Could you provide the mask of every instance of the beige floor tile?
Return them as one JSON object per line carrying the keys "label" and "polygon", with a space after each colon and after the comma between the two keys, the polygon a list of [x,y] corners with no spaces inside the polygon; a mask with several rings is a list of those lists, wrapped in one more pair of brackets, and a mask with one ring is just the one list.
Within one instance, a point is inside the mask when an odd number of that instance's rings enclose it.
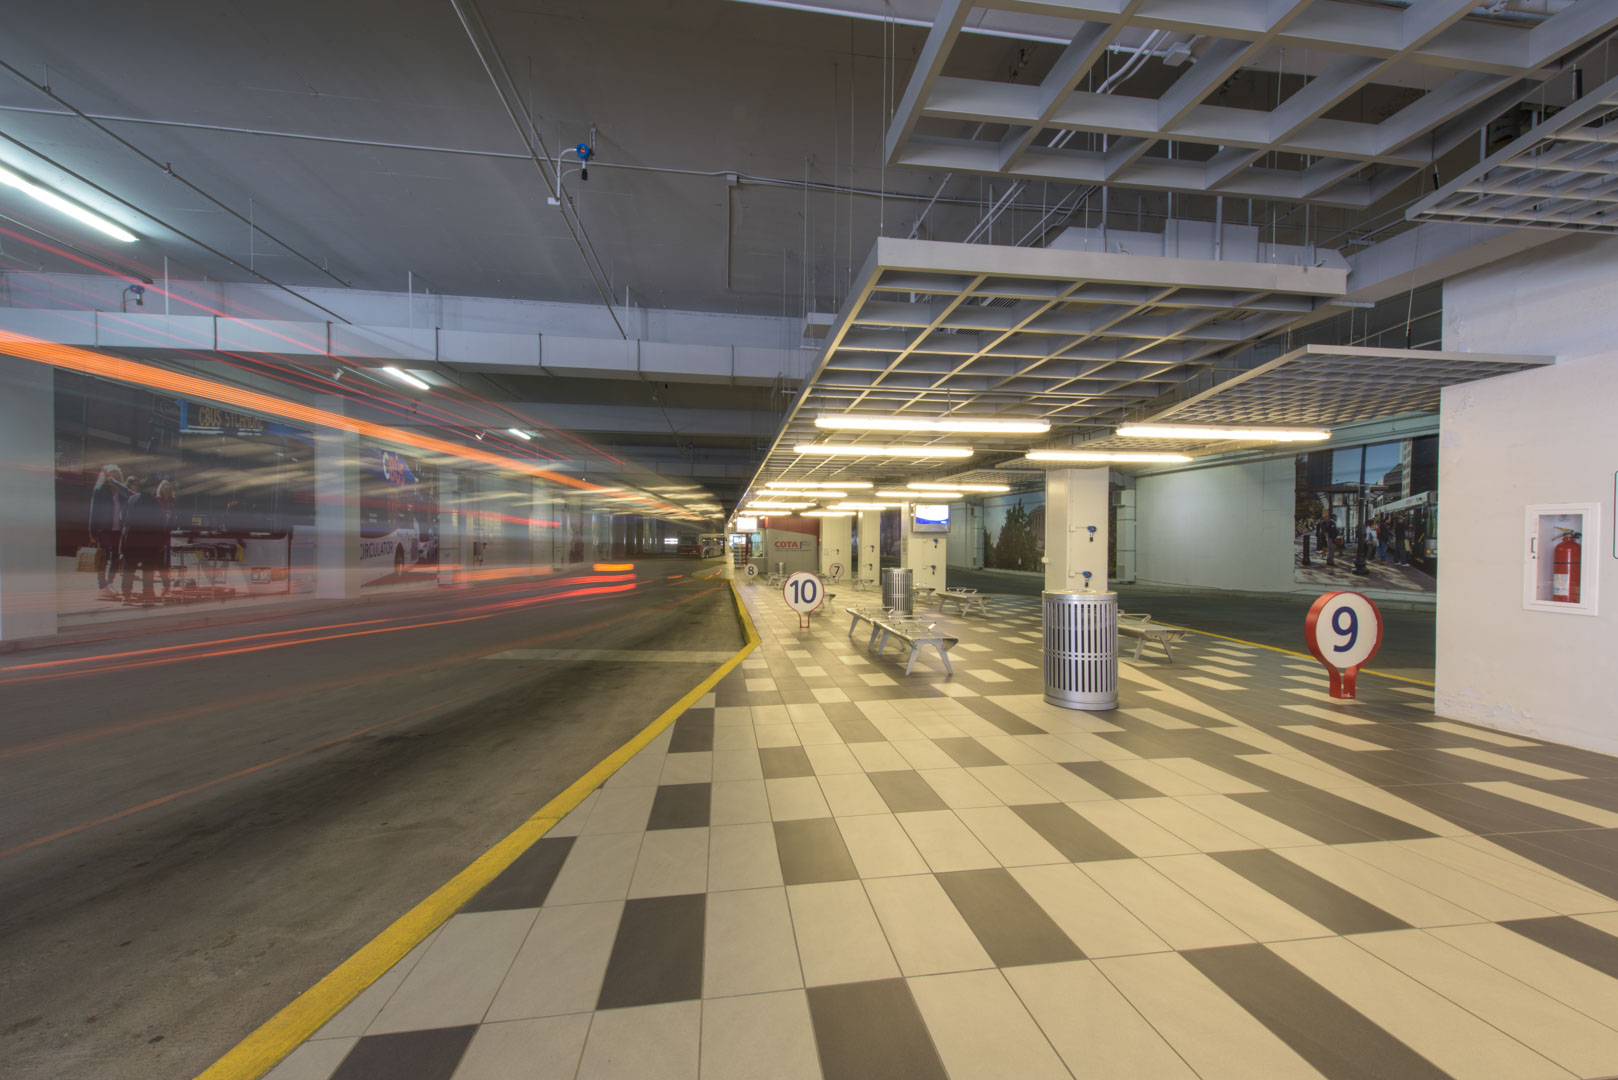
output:
{"label": "beige floor tile", "polygon": [[1287,754],[1271,754],[1241,755],[1246,760],[1290,779],[1326,790],[1335,790],[1345,787],[1358,787],[1371,786],[1365,781],[1292,748]]}
{"label": "beige floor tile", "polygon": [[366,1035],[481,1022],[538,913],[533,908],[510,911],[466,913],[453,916],[367,1029]]}
{"label": "beige floor tile", "polygon": [[899,741],[893,744],[914,770],[920,770],[957,768],[956,761],[929,739],[919,739]]}
{"label": "beige floor tile", "polygon": [[1018,866],[1068,862],[1061,853],[1009,808],[1001,805],[957,809],[955,813],[1003,866]]}
{"label": "beige floor tile", "polygon": [[1043,765],[1053,762],[1086,761],[1093,759],[1093,755],[1077,747],[1069,740],[1050,734],[1028,734],[1014,737],[1024,748],[1038,755],[1037,760],[1030,762],[1018,762],[1019,766],[1025,764],[1034,764]]}
{"label": "beige floor tile", "polygon": [[818,778],[823,795],[833,815],[839,817],[846,816],[889,813],[887,805],[873,784],[864,772],[826,774]]}
{"label": "beige floor tile", "polygon": [[968,767],[967,772],[994,795],[999,802],[1008,805],[1023,805],[1056,801],[1051,793],[1010,765]]}
{"label": "beige floor tile", "polygon": [[715,752],[755,749],[757,745],[753,727],[750,722],[744,725],[720,726],[715,724],[713,746]]}
{"label": "beige floor tile", "polygon": [[1335,728],[1318,725],[1284,725],[1283,729],[1299,734],[1336,748],[1360,751],[1374,751],[1386,748],[1382,745],[1352,736]]}
{"label": "beige floor tile", "polygon": [[1052,763],[1017,765],[1019,771],[1048,791],[1058,802],[1083,802],[1109,800],[1110,796],[1058,764]]}
{"label": "beige floor tile", "polygon": [[900,973],[862,885],[858,880],[791,886],[787,891],[805,985],[822,985],[896,977]]}
{"label": "beige floor tile", "polygon": [[951,810],[895,814],[916,848],[935,873],[996,867],[1000,864]]}
{"label": "beige floor tile", "polygon": [[875,878],[864,883],[867,895],[883,929],[888,943],[903,973],[908,976],[993,967],[993,962],[932,873],[908,876]]}
{"label": "beige floor tile", "polygon": [[[925,736],[908,720],[896,712],[870,717],[871,722],[885,738],[892,742],[921,739]],[[891,706],[895,703],[886,702]]]}
{"label": "beige floor tile", "polygon": [[815,776],[769,779],[765,781],[772,818],[776,820],[792,820],[810,818],[828,817],[832,815]]}
{"label": "beige floor tile", "polygon": [[1587,888],[1484,837],[1464,835],[1402,842],[1411,850],[1499,887],[1560,914],[1571,915],[1618,910],[1618,900]]}
{"label": "beige floor tile", "polygon": [[830,722],[825,720],[800,722],[795,721],[793,725],[798,735],[800,743],[805,746],[820,745],[841,745],[843,741],[841,736]]}
{"label": "beige floor tile", "polygon": [[1091,878],[1070,863],[1011,868],[1011,874],[1088,957],[1127,955],[1168,950],[1170,946]]}
{"label": "beige floor tile", "polygon": [[1332,937],[1271,944],[1270,948],[1289,963],[1457,1080],[1540,1080],[1565,1080],[1571,1074],[1480,1018],[1375,957],[1349,939]]}
{"label": "beige floor tile", "polygon": [[1070,808],[1113,838],[1134,854],[1142,857],[1181,854],[1198,850],[1166,829],[1134,810],[1130,804],[1136,800],[1114,800],[1068,804]]}
{"label": "beige floor tile", "polygon": [[1376,842],[1336,846],[1343,852],[1406,880],[1415,885],[1476,913],[1489,921],[1544,917],[1555,913],[1551,909],[1449,865],[1423,852],[1397,842]]}
{"label": "beige floor tile", "polygon": [[767,822],[714,826],[709,829],[709,856],[707,889],[711,892],[781,886],[782,877],[773,826]]}
{"label": "beige floor tile", "polygon": [[1316,845],[1279,848],[1277,853],[1351,893],[1414,926],[1425,927],[1466,924],[1484,921],[1480,915],[1355,857],[1335,846]]}
{"label": "beige floor tile", "polygon": [[866,816],[838,817],[837,824],[860,877],[865,879],[927,872],[929,867],[896,818],[890,814],[874,814]]}
{"label": "beige floor tile", "polygon": [[[1439,730],[1495,745],[1507,747],[1526,747],[1539,745],[1531,740],[1520,738],[1491,730],[1448,721],[1430,721],[1422,726]],[[1405,688],[1394,688],[1400,690]]]}
{"label": "beige floor tile", "polygon": [[711,786],[710,809],[710,821],[712,825],[727,825],[770,820],[770,810],[764,780],[753,780],[717,781]]}
{"label": "beige floor tile", "polygon": [[1004,805],[998,797],[962,767],[919,770],[919,774],[947,805],[955,809]]}
{"label": "beige floor tile", "polygon": [[593,1015],[576,1080],[694,1080],[698,1075],[702,1005],[696,1000],[655,1005],[599,1011]]}
{"label": "beige floor tile", "polygon": [[1181,771],[1169,768],[1155,760],[1135,759],[1112,762],[1112,767],[1127,774],[1167,796],[1195,795],[1212,793],[1212,789],[1192,779]]}
{"label": "beige floor tile", "polygon": [[794,724],[816,722],[827,722],[827,715],[818,703],[801,703],[799,704],[790,704],[785,706],[788,717]]}
{"label": "beige floor tile", "polygon": [[1258,846],[1255,842],[1195,810],[1181,799],[1171,798],[1143,798],[1129,800],[1131,807],[1141,814],[1184,840],[1198,850],[1204,852],[1248,850]]}
{"label": "beige floor tile", "polygon": [[1464,926],[1432,928],[1428,934],[1613,1029],[1618,1031],[1618,979],[1497,924],[1481,923]]}
{"label": "beige floor tile", "polygon": [[344,1059],[358,1041],[358,1036],[348,1037],[313,1039],[300,1045],[265,1076],[262,1080],[329,1080]]}
{"label": "beige floor tile", "polygon": [[757,750],[749,748],[736,750],[715,750],[713,757],[713,778],[714,782],[749,779],[762,779],[762,770]]}
{"label": "beige floor tile", "polygon": [[1182,776],[1210,792],[1227,795],[1259,792],[1266,789],[1239,779],[1204,762],[1191,758],[1158,758],[1155,763]]}
{"label": "beige floor tile", "polygon": [[1089,961],[1007,968],[1002,972],[1077,1080],[1197,1080],[1197,1076],[1142,1016]]}
{"label": "beige floor tile", "polygon": [[800,990],[714,999],[704,1002],[701,1050],[701,1080],[821,1080],[822,1075],[806,995]]}
{"label": "beige floor tile", "polygon": [[1269,892],[1206,855],[1186,854],[1147,860],[1152,867],[1254,939],[1263,942],[1330,935],[1330,929],[1285,903]]}
{"label": "beige floor tile", "polygon": [[1147,723],[1164,730],[1179,730],[1192,729],[1199,726],[1183,719],[1149,707],[1133,706],[1116,710],[1116,715]]}
{"label": "beige floor tile", "polygon": [[1585,803],[1544,792],[1515,783],[1503,781],[1473,782],[1470,786],[1548,810],[1604,828],[1618,828],[1618,814]]}
{"label": "beige floor tile", "polygon": [[404,979],[419,961],[442,930],[441,925],[385,973],[363,990],[338,1013],[324,1024],[311,1038],[325,1040],[349,1036],[357,1037],[363,1034]]}
{"label": "beige floor tile", "polygon": [[821,776],[846,773],[863,773],[863,768],[848,746],[840,741],[833,743],[810,743],[806,741],[804,745],[805,751],[816,774]]}
{"label": "beige floor tile", "polygon": [[769,748],[801,745],[801,741],[796,725],[789,723],[756,725],[754,730],[758,748]]}
{"label": "beige floor tile", "polygon": [[706,783],[713,779],[713,753],[708,751],[687,753],[672,753],[667,755],[659,783],[667,784]]}
{"label": "beige floor tile", "polygon": [[580,835],[601,794],[601,789],[597,788],[547,832],[547,836],[555,837]]}
{"label": "beige floor tile", "polygon": [[603,785],[603,789],[608,792],[624,788],[657,786],[667,750],[648,745],[615,772]]}
{"label": "beige floor tile", "polygon": [[1484,763],[1490,764],[1535,778],[1548,780],[1583,779],[1579,774],[1549,767],[1533,762],[1525,761],[1492,751],[1476,748],[1453,748],[1442,748],[1447,753]]}
{"label": "beige floor tile", "polygon": [[999,970],[988,970],[910,978],[910,987],[951,1080],[1001,1080],[1012,1076],[1022,1080],[1070,1080],[1069,1072],[1036,1023]]}
{"label": "beige floor tile", "polygon": [[1249,839],[1258,846],[1272,848],[1319,844],[1314,838],[1275,819],[1222,794],[1180,797],[1178,801],[1195,811]]}
{"label": "beige floor tile", "polygon": [[803,985],[793,924],[783,887],[708,894],[707,902],[702,995],[707,998],[794,989]]}
{"label": "beige floor tile", "polygon": [[1009,766],[1049,762],[1051,759],[1036,748],[1028,744],[1023,737],[1001,734],[994,736],[980,736],[979,741]]}
{"label": "beige floor tile", "polygon": [[850,749],[865,771],[870,772],[908,770],[912,767],[892,742],[865,742],[849,744]]}
{"label": "beige floor tile", "polygon": [[751,706],[752,722],[755,727],[774,726],[791,723],[791,717],[785,705],[773,705]]}
{"label": "beige floor tile", "polygon": [[716,729],[720,727],[738,726],[751,727],[753,723],[753,711],[751,707],[745,706],[725,706],[715,708],[714,715],[714,722]]}
{"label": "beige floor tile", "polygon": [[631,833],[644,831],[656,793],[655,780],[653,786],[639,786],[602,789],[593,811],[581,831],[580,836],[591,836],[615,833]]}
{"label": "beige floor tile", "polygon": [[1204,1080],[1293,1080],[1320,1080],[1320,1074],[1268,1029],[1179,955],[1170,952],[1142,956],[1096,959],[1096,967]]}
{"label": "beige floor tile", "polygon": [[708,845],[708,827],[655,830],[645,833],[628,894],[630,898],[686,894],[703,892],[707,889]]}
{"label": "beige floor tile", "polygon": [[515,1020],[594,1010],[619,923],[624,903],[617,901],[604,903],[567,905],[543,908],[511,964],[487,1014],[487,1021]]}
{"label": "beige floor tile", "polygon": [[642,833],[614,833],[600,836],[582,836],[576,841],[545,900],[548,906],[621,900],[626,897],[640,849]]}
{"label": "beige floor tile", "polygon": [[453,1075],[453,1080],[508,1080],[516,1075],[529,1080],[572,1080],[578,1068],[582,1051],[591,1023],[589,1013],[482,1024],[474,1036]]}
{"label": "beige floor tile", "polygon": [[1081,864],[1079,869],[1104,889],[1115,900],[1176,950],[1248,943],[1251,937],[1199,900],[1180,888],[1143,860],[1114,860]]}

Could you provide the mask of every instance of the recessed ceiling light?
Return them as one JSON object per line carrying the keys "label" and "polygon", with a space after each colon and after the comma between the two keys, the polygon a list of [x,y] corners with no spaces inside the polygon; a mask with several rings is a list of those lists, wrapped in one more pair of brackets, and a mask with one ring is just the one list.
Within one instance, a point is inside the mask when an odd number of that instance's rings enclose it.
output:
{"label": "recessed ceiling light", "polygon": [[1009,485],[997,484],[951,484],[912,482],[906,485],[910,490],[929,493],[946,491],[955,492],[992,493],[1008,493],[1011,489]]}
{"label": "recessed ceiling light", "polygon": [[382,371],[397,380],[422,390],[432,389],[428,383],[414,375],[395,367],[383,367]]}
{"label": "recessed ceiling light", "polygon": [[923,459],[967,458],[973,455],[973,448],[965,446],[932,446],[861,444],[800,443],[793,448],[797,454],[816,455],[865,456]]}
{"label": "recessed ceiling light", "polygon": [[525,441],[532,441],[532,435],[519,429],[513,428],[508,428],[507,431],[511,434]]}
{"label": "recessed ceiling light", "polygon": [[815,421],[816,428],[837,430],[911,432],[1025,434],[1047,434],[1051,426],[1047,420],[1013,420],[885,416],[846,414],[821,414]]}
{"label": "recessed ceiling light", "polygon": [[1129,463],[1180,463],[1192,461],[1192,457],[1182,454],[1166,453],[1102,451],[1032,451],[1025,455],[1027,460],[1039,462],[1088,462],[1093,463],[1106,462]]}
{"label": "recessed ceiling light", "polygon": [[7,168],[0,166],[0,184],[4,184],[22,192],[62,213],[94,228],[106,235],[121,242],[133,242],[137,240],[137,236],[106,218]]}
{"label": "recessed ceiling light", "polygon": [[851,510],[808,510],[803,512],[800,516],[828,517],[854,517],[857,511]]}
{"label": "recessed ceiling light", "polygon": [[766,502],[757,502],[746,505],[743,509],[750,513],[781,512],[815,506],[814,502],[796,502],[788,503]]}
{"label": "recessed ceiling light", "polygon": [[1162,423],[1154,424],[1122,425],[1116,429],[1116,435],[1123,437],[1206,440],[1279,441],[1319,441],[1330,437],[1330,431],[1321,429],[1295,429],[1272,427],[1207,426],[1187,424]]}
{"label": "recessed ceiling light", "polygon": [[862,510],[878,510],[899,507],[906,505],[904,502],[894,501],[875,502],[869,501],[861,501],[859,502],[842,502],[834,504],[830,509],[855,511]]}
{"label": "recessed ceiling light", "polygon": [[888,498],[912,501],[920,499],[941,499],[950,500],[964,498],[963,493],[956,491],[924,491],[899,490],[895,491],[876,491],[877,498]]}
{"label": "recessed ceiling light", "polygon": [[868,489],[874,486],[872,482],[856,481],[815,482],[805,481],[771,481],[763,485],[767,488],[796,489]]}

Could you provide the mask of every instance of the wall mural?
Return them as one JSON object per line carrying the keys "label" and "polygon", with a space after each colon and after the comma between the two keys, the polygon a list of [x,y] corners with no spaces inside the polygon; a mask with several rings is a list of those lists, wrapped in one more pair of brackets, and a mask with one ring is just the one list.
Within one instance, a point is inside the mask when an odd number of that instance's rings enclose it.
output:
{"label": "wall mural", "polygon": [[1038,572],[1043,570],[1042,562],[1045,540],[1045,497],[1043,491],[984,499],[983,508],[983,565],[987,568]]}
{"label": "wall mural", "polygon": [[1420,438],[1319,451],[1296,457],[1294,579],[1299,584],[1432,593],[1437,585],[1438,436]]}

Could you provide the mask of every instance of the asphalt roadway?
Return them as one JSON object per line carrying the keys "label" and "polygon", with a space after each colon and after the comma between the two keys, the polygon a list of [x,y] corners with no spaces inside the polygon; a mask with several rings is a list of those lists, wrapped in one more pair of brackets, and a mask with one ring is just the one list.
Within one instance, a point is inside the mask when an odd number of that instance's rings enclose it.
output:
{"label": "asphalt roadway", "polygon": [[[190,630],[168,630],[0,655],[0,1075],[11,1080],[172,1080],[195,1075],[688,692],[745,640],[730,592],[711,560],[638,560],[632,573],[581,572],[492,583]],[[488,659],[494,653],[520,648],[658,651],[656,660]],[[703,650],[706,658],[670,661],[666,650]]]}

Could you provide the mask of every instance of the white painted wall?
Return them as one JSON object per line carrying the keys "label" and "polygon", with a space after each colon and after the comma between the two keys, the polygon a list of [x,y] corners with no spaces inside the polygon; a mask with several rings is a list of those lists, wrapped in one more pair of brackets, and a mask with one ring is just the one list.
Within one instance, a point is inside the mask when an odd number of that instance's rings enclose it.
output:
{"label": "white painted wall", "polygon": [[1452,350],[1553,355],[1564,361],[1609,352],[1618,341],[1618,308],[1612,283],[1618,272],[1618,237],[1570,236],[1446,280],[1443,287],[1443,348]]}
{"label": "white painted wall", "polygon": [[1243,591],[1294,591],[1292,539],[1295,496],[1295,464],[1292,456],[1138,477],[1136,484],[1136,580],[1143,584],[1163,584]]}
{"label": "white painted wall", "polygon": [[[1445,390],[1441,412],[1440,477],[1443,565],[1438,591],[1436,712],[1440,715],[1618,754],[1618,710],[1611,690],[1618,671],[1618,568],[1613,566],[1614,477],[1618,464],[1618,426],[1614,422],[1614,403],[1618,401],[1618,354],[1610,351],[1558,365]],[[1597,617],[1523,609],[1523,516],[1529,503],[1600,502],[1603,536],[1584,538],[1601,561]],[[1563,326],[1548,311],[1545,338],[1578,349],[1588,335],[1584,326]],[[1591,323],[1615,318],[1610,303],[1585,310]],[[1513,278],[1500,281],[1502,290],[1516,293],[1529,286]],[[1610,292],[1610,278],[1598,283]]]}

